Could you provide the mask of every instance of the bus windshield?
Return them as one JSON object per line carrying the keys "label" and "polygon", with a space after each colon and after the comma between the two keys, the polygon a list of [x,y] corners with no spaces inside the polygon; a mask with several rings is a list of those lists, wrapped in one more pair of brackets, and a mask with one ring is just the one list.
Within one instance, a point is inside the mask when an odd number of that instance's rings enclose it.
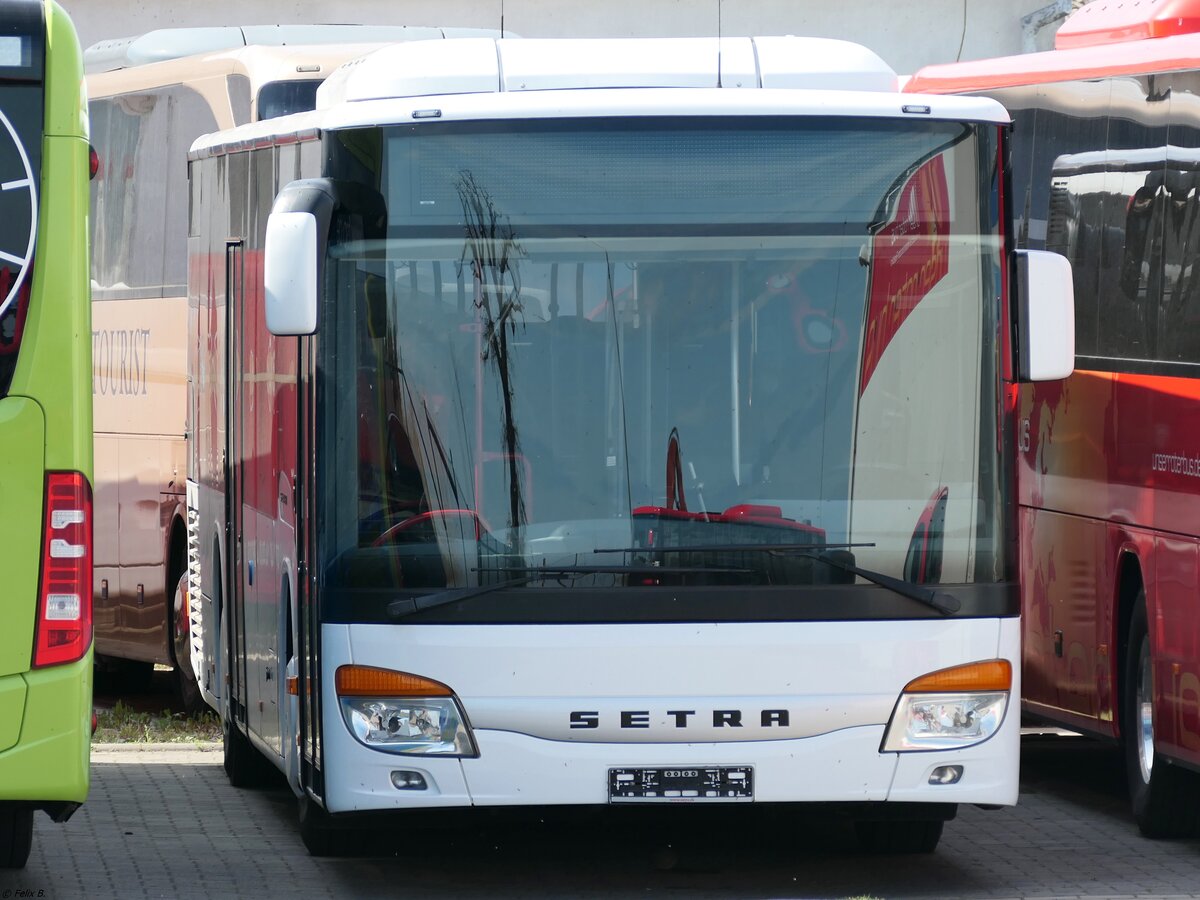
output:
{"label": "bus windshield", "polygon": [[819,556],[849,552],[858,565],[912,581],[958,583],[1002,580],[995,353],[1001,266],[996,127],[932,121],[748,117],[732,119],[565,120],[382,128],[340,133],[334,158],[339,181],[361,184],[331,227],[318,355],[319,544],[326,588],[436,589],[519,579],[530,587],[629,588],[656,585],[794,586],[848,580]]}

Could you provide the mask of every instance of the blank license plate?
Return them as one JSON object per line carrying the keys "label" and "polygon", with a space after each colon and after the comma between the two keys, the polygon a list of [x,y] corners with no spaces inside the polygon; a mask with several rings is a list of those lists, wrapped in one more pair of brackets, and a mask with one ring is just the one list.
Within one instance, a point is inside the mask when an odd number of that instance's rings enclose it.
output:
{"label": "blank license plate", "polygon": [[609,802],[661,802],[744,801],[753,799],[753,768],[749,766],[729,767],[699,767],[613,768],[608,771]]}

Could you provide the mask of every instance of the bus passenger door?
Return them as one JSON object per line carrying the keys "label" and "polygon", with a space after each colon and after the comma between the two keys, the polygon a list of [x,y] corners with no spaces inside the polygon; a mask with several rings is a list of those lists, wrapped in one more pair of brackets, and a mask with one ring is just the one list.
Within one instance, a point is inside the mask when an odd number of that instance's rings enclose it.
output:
{"label": "bus passenger door", "polygon": [[298,485],[296,511],[297,581],[297,643],[295,649],[297,665],[297,706],[300,746],[300,786],[318,796],[324,796],[321,725],[320,620],[312,590],[311,561],[315,555],[314,501],[315,453],[314,340],[309,338],[301,338],[297,364],[297,471]]}
{"label": "bus passenger door", "polygon": [[247,724],[246,665],[246,632],[244,574],[245,566],[243,500],[244,486],[242,408],[243,399],[244,285],[244,248],[241,241],[228,241],[225,252],[226,274],[226,444],[229,454],[226,464],[226,527],[225,582],[229,588],[223,613],[226,630],[226,669],[229,712],[235,722]]}
{"label": "bus passenger door", "polygon": [[[273,449],[275,425],[271,349],[265,322],[262,264],[262,255],[251,236],[246,255],[241,300],[242,333],[239,343],[241,362],[241,411],[239,439],[243,462],[241,486],[244,613],[247,651],[246,670],[247,725],[276,754],[280,754],[279,717],[279,695],[283,674],[279,656],[281,581],[275,544],[279,494]],[[254,180],[257,185],[271,185],[270,165]],[[251,167],[273,162],[269,154],[252,156]],[[261,233],[252,220],[247,230],[252,236]],[[252,193],[250,208],[256,207]]]}

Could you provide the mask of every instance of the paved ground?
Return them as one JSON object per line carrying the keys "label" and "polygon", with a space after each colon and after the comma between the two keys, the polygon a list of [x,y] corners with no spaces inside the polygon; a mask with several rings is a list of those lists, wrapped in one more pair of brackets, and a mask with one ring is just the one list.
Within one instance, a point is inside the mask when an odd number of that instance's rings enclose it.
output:
{"label": "paved ground", "polygon": [[33,853],[25,872],[0,874],[0,898],[275,898],[395,896],[510,897],[868,897],[885,898],[1200,897],[1200,840],[1154,843],[1141,838],[1129,819],[1117,755],[1082,739],[1026,738],[1021,804],[1015,809],[989,812],[966,808],[948,825],[938,852],[928,857],[871,858],[858,853],[850,829],[837,823],[719,821],[698,827],[667,820],[618,829],[554,821],[516,827],[465,819],[458,830],[423,833],[417,820],[367,845],[356,859],[310,859],[299,840],[292,800],[286,790],[238,791],[226,784],[219,750],[96,748],[92,798],[70,822],[59,826],[38,815]]}

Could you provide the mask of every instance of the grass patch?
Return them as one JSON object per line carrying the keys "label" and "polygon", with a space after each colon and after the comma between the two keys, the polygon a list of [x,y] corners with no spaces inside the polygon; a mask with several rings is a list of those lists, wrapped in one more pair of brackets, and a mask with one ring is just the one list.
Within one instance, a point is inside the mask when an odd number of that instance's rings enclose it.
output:
{"label": "grass patch", "polygon": [[221,740],[221,727],[219,717],[213,712],[206,712],[194,717],[165,710],[157,714],[135,710],[118,699],[113,708],[97,710],[97,727],[92,739],[93,743],[195,743]]}

